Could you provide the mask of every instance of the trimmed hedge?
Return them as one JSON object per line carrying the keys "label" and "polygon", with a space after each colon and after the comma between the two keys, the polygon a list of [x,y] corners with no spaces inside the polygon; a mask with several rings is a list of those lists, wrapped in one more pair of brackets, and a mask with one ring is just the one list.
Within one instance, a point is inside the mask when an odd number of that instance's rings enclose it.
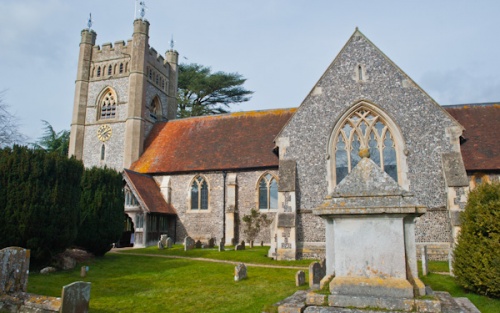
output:
{"label": "trimmed hedge", "polygon": [[82,192],[80,199],[80,224],[78,228],[78,234],[75,244],[96,255],[101,256],[111,249],[111,245],[119,240],[123,230],[124,203],[123,182],[122,175],[114,170],[106,168],[99,168],[95,167],[86,170],[82,178],[81,184]]}
{"label": "trimmed hedge", "polygon": [[77,200],[80,196],[80,182],[83,171],[83,166],[81,162],[55,153],[48,153],[42,150],[35,150],[20,146],[0,149],[0,248],[11,246],[20,246],[31,250],[31,258],[33,263],[44,263],[50,261],[51,257],[64,250],[73,243],[77,233],[77,222],[79,209]]}
{"label": "trimmed hedge", "polygon": [[462,227],[454,253],[454,272],[458,284],[471,291],[489,296],[500,297],[500,183],[495,183],[491,184],[483,183],[473,190],[470,194],[465,210],[462,214]]}

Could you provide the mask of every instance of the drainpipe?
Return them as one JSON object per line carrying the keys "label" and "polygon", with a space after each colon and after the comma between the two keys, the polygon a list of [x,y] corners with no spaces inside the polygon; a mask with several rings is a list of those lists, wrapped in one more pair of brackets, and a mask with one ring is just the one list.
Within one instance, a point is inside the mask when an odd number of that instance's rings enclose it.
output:
{"label": "drainpipe", "polygon": [[225,243],[225,238],[226,220],[225,214],[226,210],[226,180],[227,172],[225,171],[222,172],[223,176],[223,216],[222,235],[222,239]]}

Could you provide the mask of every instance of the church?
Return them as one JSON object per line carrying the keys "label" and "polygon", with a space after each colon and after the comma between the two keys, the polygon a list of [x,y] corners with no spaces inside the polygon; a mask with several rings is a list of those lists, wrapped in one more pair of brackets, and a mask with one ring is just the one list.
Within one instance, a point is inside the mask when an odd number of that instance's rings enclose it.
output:
{"label": "church", "polygon": [[500,146],[495,135],[500,133],[500,105],[492,103],[441,106],[435,101],[366,37],[357,28],[298,107],[176,119],[177,102],[178,52],[172,48],[162,55],[149,45],[149,21],[138,19],[133,22],[133,34],[131,40],[96,45],[96,33],[89,29],[82,30],[70,138],[69,155],[81,159],[86,167],[107,166],[123,172],[125,199],[124,210],[126,229],[124,242],[133,238],[133,247],[156,245],[161,235],[166,234],[180,244],[187,235],[206,244],[212,238],[230,245],[245,239],[242,218],[254,208],[273,220],[271,225],[261,231],[256,240],[270,246],[269,256],[278,259],[317,258],[325,255],[325,222],[312,211],[334,193],[337,185],[353,170],[361,159],[360,151],[368,151],[372,161],[404,190],[426,208],[426,213],[416,219],[415,238],[418,246],[426,245],[431,259],[446,261],[460,227],[460,213],[464,208],[469,190],[479,183],[500,180]]}

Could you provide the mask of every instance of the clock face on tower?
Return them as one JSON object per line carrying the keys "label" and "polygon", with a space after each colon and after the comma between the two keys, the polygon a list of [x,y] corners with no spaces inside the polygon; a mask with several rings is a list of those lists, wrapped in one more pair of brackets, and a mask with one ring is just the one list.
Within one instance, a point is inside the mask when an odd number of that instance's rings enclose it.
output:
{"label": "clock face on tower", "polygon": [[110,126],[106,124],[104,124],[99,127],[97,131],[97,136],[100,141],[104,142],[110,139],[110,138],[112,134],[112,130]]}

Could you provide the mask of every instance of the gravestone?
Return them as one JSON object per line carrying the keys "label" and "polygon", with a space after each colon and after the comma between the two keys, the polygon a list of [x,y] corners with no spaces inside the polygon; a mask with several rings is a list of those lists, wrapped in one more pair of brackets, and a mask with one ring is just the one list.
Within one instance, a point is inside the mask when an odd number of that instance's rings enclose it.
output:
{"label": "gravestone", "polygon": [[295,278],[296,286],[298,287],[304,285],[305,283],[305,275],[304,271],[300,270],[296,273]]}
{"label": "gravestone", "polygon": [[192,250],[194,247],[195,243],[193,239],[191,237],[187,236],[184,240],[184,251]]}
{"label": "gravestone", "polygon": [[164,249],[164,244],[163,246],[162,240],[159,240],[157,244],[159,250],[160,248],[160,250],[163,249]]}
{"label": "gravestone", "polygon": [[202,248],[202,244],[200,240],[197,240],[195,244],[195,248],[200,249]]}
{"label": "gravestone", "polygon": [[165,247],[167,246],[167,241],[166,243],[168,236],[169,235],[163,234],[160,236],[160,240],[164,248]]}
{"label": "gravestone", "polygon": [[0,250],[0,294],[5,294],[19,292],[27,292],[27,287],[29,271],[29,267],[30,251],[19,247],[8,247]]}
{"label": "gravestone", "polygon": [[232,246],[236,246],[237,244],[237,242],[235,238],[232,238],[231,240],[231,244]]}
{"label": "gravestone", "polygon": [[89,309],[91,283],[79,281],[68,285],[64,286],[62,290],[61,305],[60,313],[87,313]]}
{"label": "gravestone", "polygon": [[427,276],[428,272],[428,258],[427,247],[425,244],[421,249],[422,270],[422,274],[423,276]]}
{"label": "gravestone", "polygon": [[323,277],[322,274],[322,270],[321,266],[319,262],[314,262],[309,265],[309,285],[311,289],[316,290],[320,288],[320,282]]}
{"label": "gravestone", "polygon": [[219,252],[224,251],[225,251],[225,246],[224,239],[221,239],[220,244],[219,242],[219,246],[218,249],[219,247]]}
{"label": "gravestone", "polygon": [[264,245],[264,241],[261,241],[260,246],[263,247]]}
{"label": "gravestone", "polygon": [[254,247],[254,241],[252,241],[254,240],[250,241],[249,245],[251,249]]}
{"label": "gravestone", "polygon": [[245,243],[244,241],[240,241],[242,242],[236,246],[235,249],[236,250],[245,250]]}
{"label": "gravestone", "polygon": [[245,265],[246,264],[240,263],[235,267],[234,275],[234,279],[235,281],[239,281],[247,278],[247,269]]}
{"label": "gravestone", "polygon": [[166,240],[166,247],[170,249],[171,248],[173,247],[173,242],[172,238],[168,237]]}
{"label": "gravestone", "polygon": [[208,243],[208,248],[214,248],[215,244],[215,238],[209,238]]}

